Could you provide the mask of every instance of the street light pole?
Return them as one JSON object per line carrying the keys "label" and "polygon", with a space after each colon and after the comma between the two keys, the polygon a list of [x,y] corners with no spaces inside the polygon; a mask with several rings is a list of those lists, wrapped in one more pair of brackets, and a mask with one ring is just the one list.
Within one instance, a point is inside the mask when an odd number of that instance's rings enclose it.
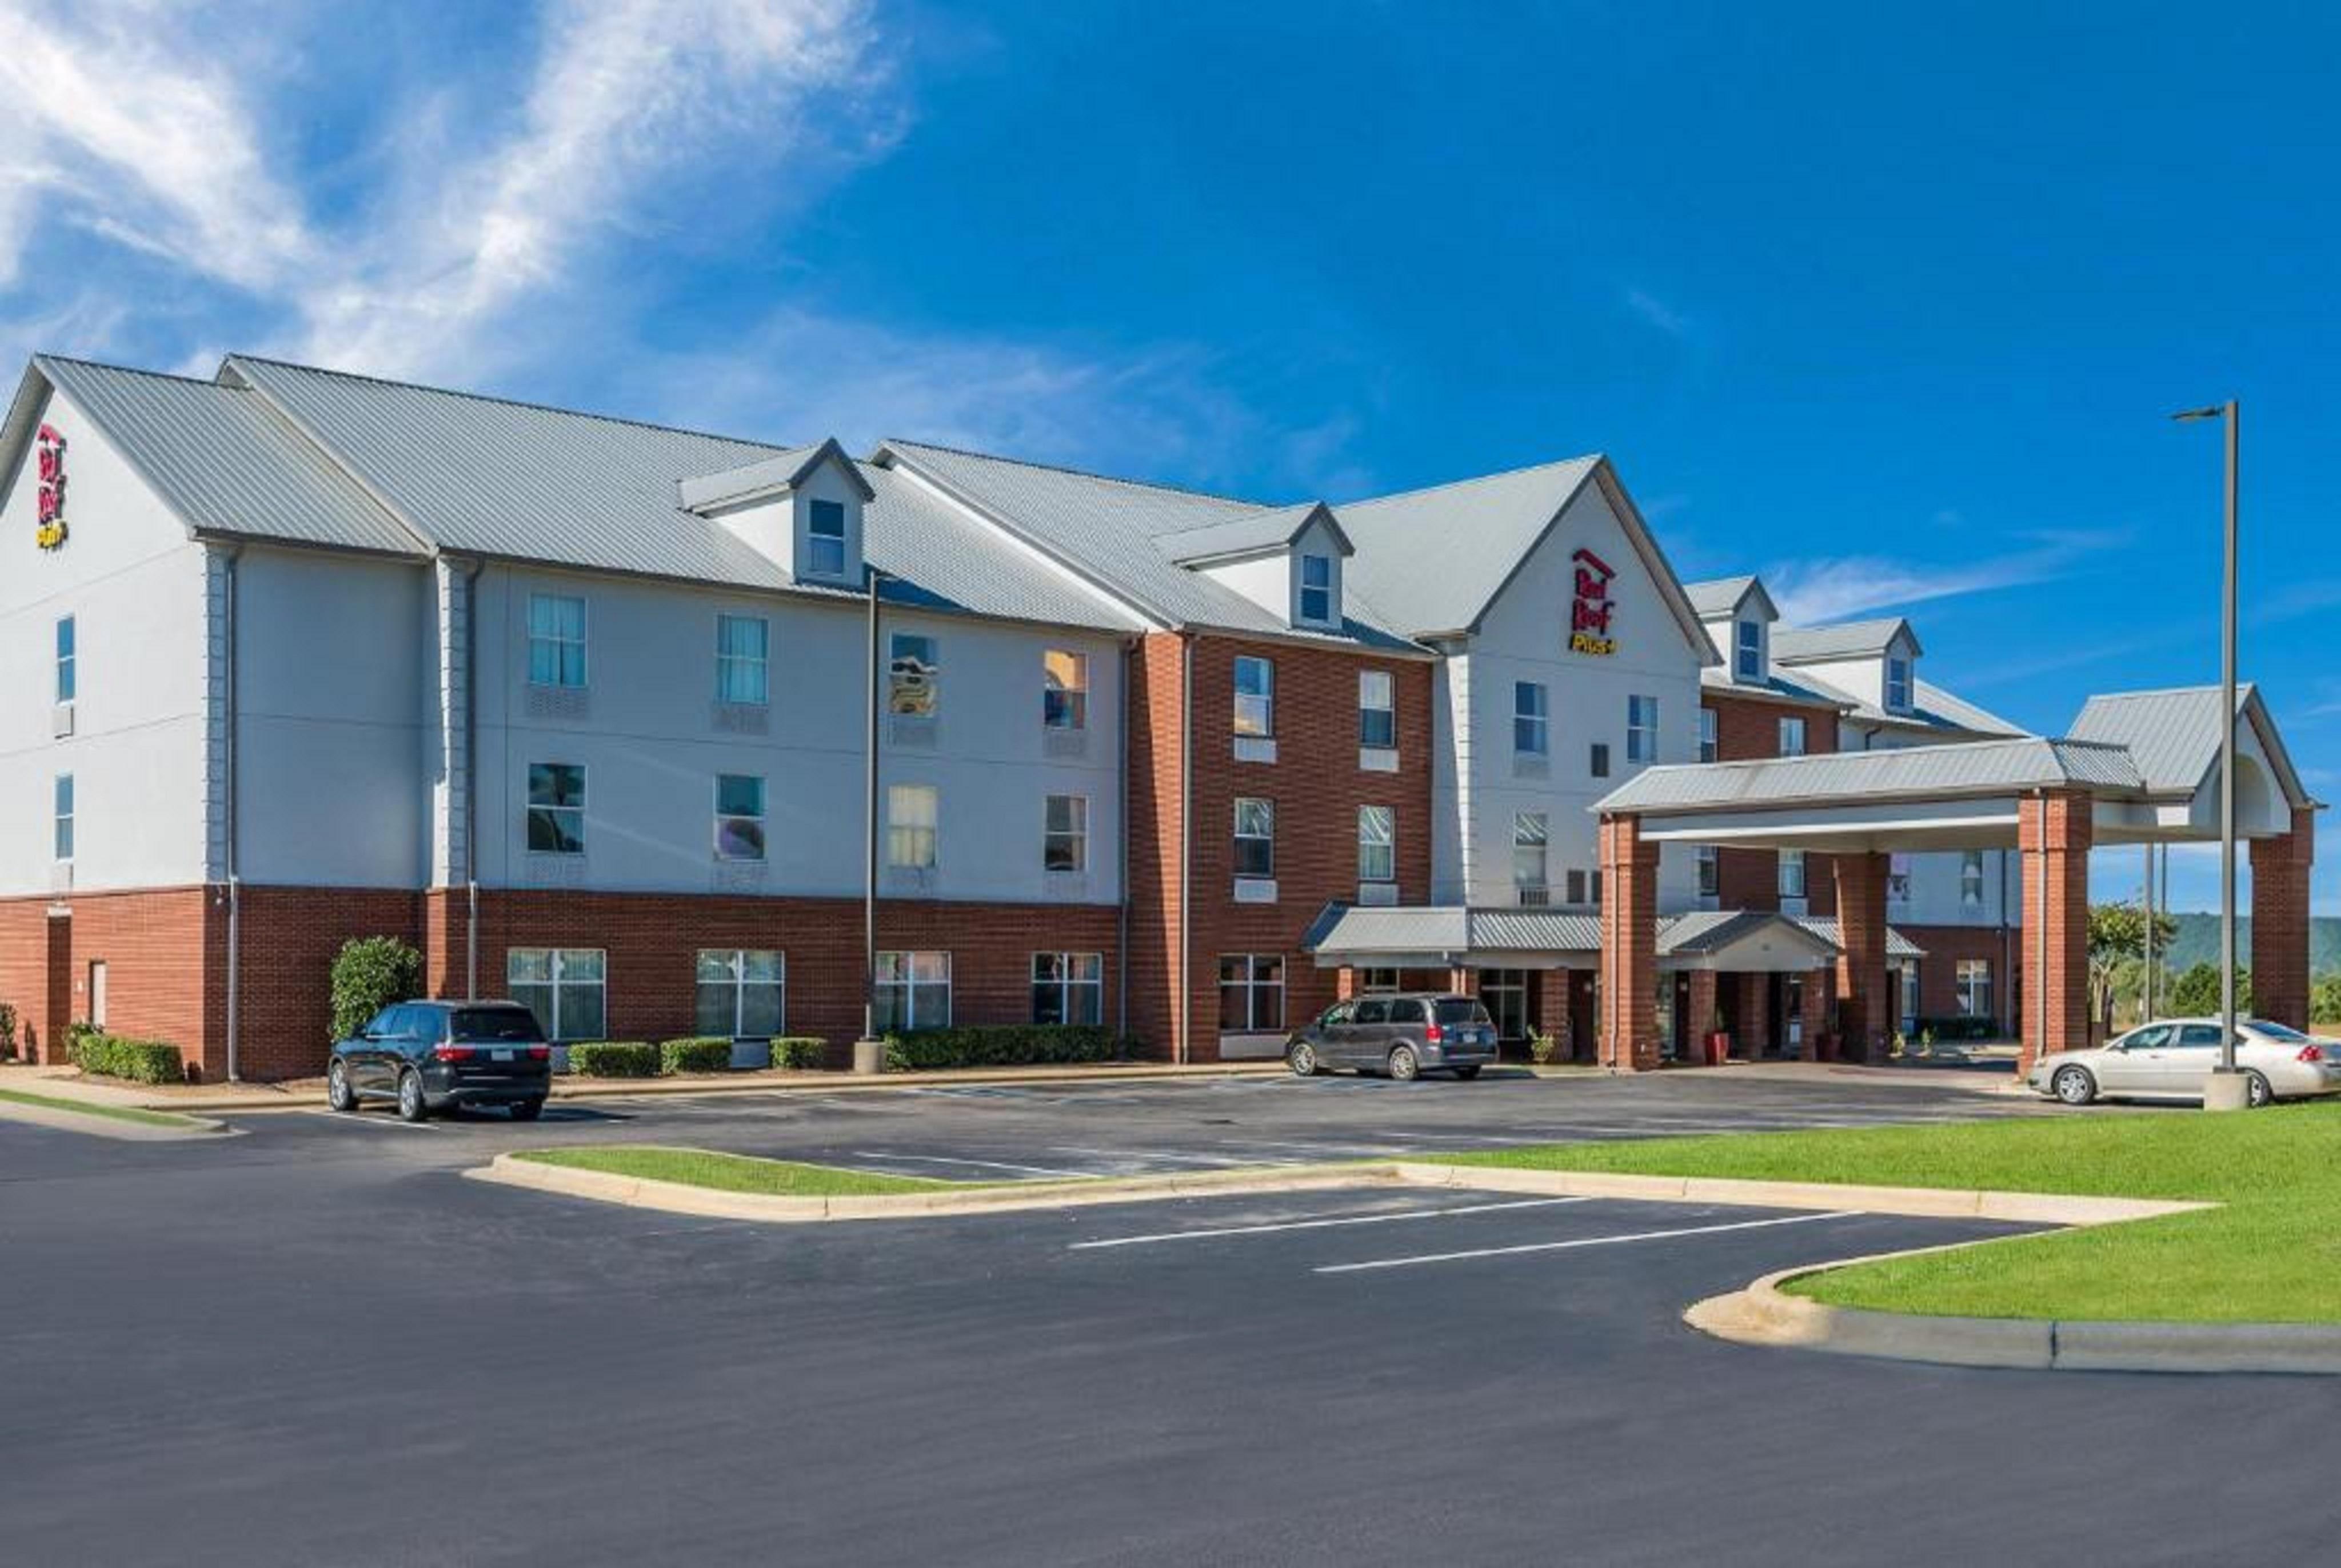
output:
{"label": "street light pole", "polygon": [[2238,563],[2239,402],[2232,398],[2223,404],[2183,412],[2172,417],[2181,421],[2223,419],[2226,436],[2221,701],[2222,738],[2220,755],[2221,1013],[2220,1065],[2206,1089],[2206,1109],[2237,1109],[2248,1105],[2248,1081],[2237,1074],[2236,987],[2236,812],[2235,790]]}

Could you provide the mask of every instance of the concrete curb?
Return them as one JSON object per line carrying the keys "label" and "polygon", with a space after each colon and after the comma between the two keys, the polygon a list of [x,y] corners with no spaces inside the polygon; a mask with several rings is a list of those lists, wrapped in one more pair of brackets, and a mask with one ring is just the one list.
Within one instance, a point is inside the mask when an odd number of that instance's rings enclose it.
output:
{"label": "concrete curb", "polygon": [[30,1105],[18,1101],[0,1099],[0,1118],[86,1135],[133,1142],[173,1142],[211,1140],[232,1132],[221,1124],[198,1117],[186,1118],[194,1125],[182,1128],[143,1124],[97,1113],[60,1107]]}
{"label": "concrete curb", "polygon": [[2047,1371],[2115,1371],[2188,1374],[2272,1374],[2341,1375],[2341,1325],[2026,1320],[1897,1314],[1828,1305],[1789,1295],[1779,1287],[1790,1280],[1836,1268],[1950,1248],[1924,1248],[1785,1270],[1760,1278],[1744,1289],[1699,1302],[1685,1312],[1685,1321],[1710,1335],[1738,1344],[1801,1349],[1937,1365]]}

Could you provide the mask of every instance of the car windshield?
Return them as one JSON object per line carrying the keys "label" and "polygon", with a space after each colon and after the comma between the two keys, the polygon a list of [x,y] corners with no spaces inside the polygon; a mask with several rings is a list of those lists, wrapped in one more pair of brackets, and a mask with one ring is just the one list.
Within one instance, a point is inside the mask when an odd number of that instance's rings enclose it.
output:
{"label": "car windshield", "polygon": [[2246,1020],[2244,1026],[2256,1034],[2266,1038],[2291,1043],[2307,1043],[2312,1037],[2278,1023],[2258,1019]]}
{"label": "car windshield", "polygon": [[1447,999],[1437,1003],[1437,1019],[1442,1025],[1463,1024],[1484,1024],[1492,1020],[1482,1003],[1468,999]]}
{"label": "car windshield", "polygon": [[541,1039],[541,1032],[532,1014],[524,1008],[461,1008],[453,1017],[453,1038],[458,1041],[533,1043]]}

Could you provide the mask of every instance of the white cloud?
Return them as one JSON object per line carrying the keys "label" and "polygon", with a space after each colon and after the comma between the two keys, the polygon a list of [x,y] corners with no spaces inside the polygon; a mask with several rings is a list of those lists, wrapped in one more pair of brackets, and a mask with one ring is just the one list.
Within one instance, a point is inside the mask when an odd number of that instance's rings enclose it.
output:
{"label": "white cloud", "polygon": [[1689,336],[1694,325],[1688,317],[1639,287],[1629,287],[1624,294],[1628,307],[1647,323],[1670,336],[1680,338]]}
{"label": "white cloud", "polygon": [[2092,559],[2120,544],[2126,536],[2115,531],[2068,531],[2038,534],[2025,549],[1949,563],[1922,562],[1874,556],[1833,557],[1775,563],[1764,571],[1765,580],[1786,620],[1798,624],[1821,624],[1884,610],[2043,581],[2072,575]]}

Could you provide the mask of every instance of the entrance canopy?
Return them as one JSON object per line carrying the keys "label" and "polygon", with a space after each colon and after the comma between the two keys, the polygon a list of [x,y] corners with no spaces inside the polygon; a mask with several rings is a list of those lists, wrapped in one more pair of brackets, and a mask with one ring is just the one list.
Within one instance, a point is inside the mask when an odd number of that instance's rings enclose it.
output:
{"label": "entrance canopy", "polygon": [[[1472,908],[1462,907],[1356,907],[1333,903],[1322,912],[1302,942],[1320,968],[1548,969],[1594,969],[1602,946],[1597,915],[1530,908]],[[1800,972],[1830,967],[1841,954],[1836,920],[1755,910],[1704,910],[1662,918],[1658,923],[1656,949],[1659,969]],[[1888,955],[1895,959],[1922,958],[1922,949],[1889,928]]]}

